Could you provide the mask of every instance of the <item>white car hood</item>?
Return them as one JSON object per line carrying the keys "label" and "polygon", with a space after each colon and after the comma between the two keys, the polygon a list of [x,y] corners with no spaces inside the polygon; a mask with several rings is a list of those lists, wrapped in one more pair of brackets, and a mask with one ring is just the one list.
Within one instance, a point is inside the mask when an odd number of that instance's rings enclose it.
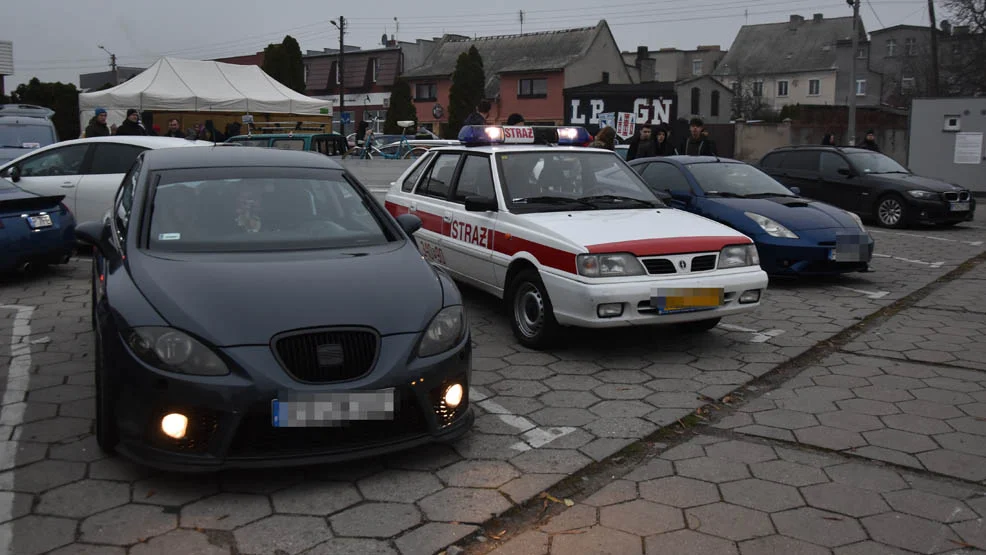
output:
{"label": "white car hood", "polygon": [[537,213],[518,215],[519,219],[525,220],[544,234],[553,236],[589,252],[631,252],[638,256],[713,251],[717,251],[727,244],[748,244],[754,242],[742,233],[712,220],[676,209],[663,208],[659,209],[631,209]]}

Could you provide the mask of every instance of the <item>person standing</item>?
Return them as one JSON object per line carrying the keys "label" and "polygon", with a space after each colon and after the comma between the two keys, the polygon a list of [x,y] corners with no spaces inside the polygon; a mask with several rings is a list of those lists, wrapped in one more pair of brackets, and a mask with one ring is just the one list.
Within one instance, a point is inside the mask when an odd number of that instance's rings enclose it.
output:
{"label": "person standing", "polygon": [[109,136],[110,134],[110,130],[106,123],[107,119],[107,111],[102,108],[96,108],[94,117],[90,119],[84,133],[85,138]]}
{"label": "person standing", "polygon": [[823,139],[821,144],[825,146],[837,146],[835,140],[835,135],[832,133],[826,133]]}
{"label": "person standing", "polygon": [[875,133],[873,129],[869,129],[866,133],[864,142],[860,146],[860,148],[867,149],[876,152],[881,152],[881,151],[875,140]]}
{"label": "person standing", "polygon": [[629,161],[640,158],[646,158],[658,156],[657,143],[653,136],[653,127],[649,124],[643,124],[639,129],[637,134],[630,140],[626,160]]}
{"label": "person standing", "polygon": [[186,133],[181,130],[180,123],[177,118],[171,118],[168,123],[168,130],[165,134],[166,137],[181,138],[186,138]]}
{"label": "person standing", "polygon": [[661,124],[657,129],[656,135],[657,143],[656,156],[670,156],[677,153],[671,143],[668,126],[665,124]]}
{"label": "person standing", "polygon": [[678,154],[692,156],[716,156],[716,149],[714,141],[707,136],[703,136],[704,127],[704,123],[701,118],[695,117],[689,123],[689,129],[690,133],[678,150]]}
{"label": "person standing", "polygon": [[463,122],[463,126],[482,125],[486,125],[491,109],[491,103],[487,100],[481,100],[475,111],[468,116]]}
{"label": "person standing", "polygon": [[122,136],[125,135],[136,136],[146,136],[147,132],[139,123],[139,114],[137,110],[132,108],[127,110],[127,115],[125,121],[117,128],[116,135]]}
{"label": "person standing", "polygon": [[616,136],[615,129],[610,126],[605,126],[597,133],[595,139],[589,146],[592,148],[601,148],[613,151],[615,151],[615,140]]}
{"label": "person standing", "polygon": [[508,118],[506,122],[506,126],[524,126],[526,122],[524,118],[521,114],[517,113],[512,113]]}

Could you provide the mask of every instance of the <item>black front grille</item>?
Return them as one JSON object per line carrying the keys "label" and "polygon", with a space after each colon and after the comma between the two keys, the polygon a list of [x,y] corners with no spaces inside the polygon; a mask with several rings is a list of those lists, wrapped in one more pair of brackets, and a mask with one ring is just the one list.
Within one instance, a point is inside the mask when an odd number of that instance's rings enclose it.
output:
{"label": "black front grille", "polygon": [[643,261],[645,267],[650,274],[671,274],[676,273],[674,265],[670,260],[664,259],[648,259]]}
{"label": "black front grille", "polygon": [[948,192],[944,193],[944,198],[948,201],[953,201],[951,202],[960,201],[964,202],[970,200],[970,192],[966,191],[962,191],[958,192]]}
{"label": "black front grille", "polygon": [[379,338],[377,334],[368,330],[325,330],[316,332],[298,333],[275,338],[274,342],[276,355],[283,368],[294,378],[302,382],[324,383],[351,380],[364,375],[372,369],[377,357]]}
{"label": "black front grille", "polygon": [[356,421],[333,427],[274,427],[272,423],[271,406],[270,402],[256,404],[244,416],[230,446],[229,458],[277,455],[328,454],[392,443],[428,433],[428,424],[425,416],[411,391],[398,389],[393,420]]}
{"label": "black front grille", "polygon": [[717,255],[701,255],[703,256],[698,256],[692,259],[691,266],[691,272],[697,272],[713,270],[715,268]]}
{"label": "black front grille", "polygon": [[960,196],[958,192],[945,192],[944,195],[945,199],[949,201],[958,201]]}

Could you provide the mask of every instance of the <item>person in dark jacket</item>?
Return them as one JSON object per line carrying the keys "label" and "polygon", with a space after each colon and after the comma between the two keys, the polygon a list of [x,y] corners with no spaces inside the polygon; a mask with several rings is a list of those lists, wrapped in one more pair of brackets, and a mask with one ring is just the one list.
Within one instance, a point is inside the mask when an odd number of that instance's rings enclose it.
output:
{"label": "person in dark jacket", "polygon": [[689,123],[689,129],[690,133],[678,150],[678,154],[682,155],[697,156],[716,156],[716,147],[714,141],[710,138],[703,135],[704,127],[704,123],[701,118],[695,117]]}
{"label": "person in dark jacket", "polygon": [[860,147],[866,149],[876,152],[881,152],[875,140],[875,131],[871,129],[866,131],[865,139],[863,143]]}
{"label": "person in dark jacket", "polygon": [[116,131],[116,135],[122,136],[126,135],[133,136],[146,136],[147,132],[139,123],[139,112],[135,109],[128,109],[126,118]]}
{"label": "person in dark jacket", "polygon": [[165,135],[166,137],[181,138],[186,138],[186,132],[182,131],[179,120],[176,118],[171,118],[168,122],[168,130]]}
{"label": "person in dark jacket", "polygon": [[821,144],[825,146],[837,146],[835,140],[835,135],[832,133],[826,133],[823,139]]}
{"label": "person in dark jacket", "polygon": [[672,145],[670,137],[670,130],[666,124],[662,124],[657,128],[656,135],[657,141],[656,156],[670,156],[676,154],[676,151]]}
{"label": "person in dark jacket", "polygon": [[649,124],[643,124],[639,129],[637,133],[631,139],[628,146],[627,161],[629,161],[640,158],[646,158],[653,157],[658,155],[658,146],[653,134],[653,127]]}
{"label": "person in dark jacket", "polygon": [[469,115],[463,122],[463,126],[478,125],[486,125],[491,109],[491,103],[486,100],[482,100],[477,107],[476,111]]}
{"label": "person in dark jacket", "polygon": [[521,114],[517,113],[512,113],[508,118],[506,122],[506,126],[525,126],[525,119]]}
{"label": "person in dark jacket", "polygon": [[89,122],[85,130],[84,135],[85,138],[108,136],[110,135],[110,130],[106,123],[107,117],[107,111],[102,108],[96,108],[94,117]]}

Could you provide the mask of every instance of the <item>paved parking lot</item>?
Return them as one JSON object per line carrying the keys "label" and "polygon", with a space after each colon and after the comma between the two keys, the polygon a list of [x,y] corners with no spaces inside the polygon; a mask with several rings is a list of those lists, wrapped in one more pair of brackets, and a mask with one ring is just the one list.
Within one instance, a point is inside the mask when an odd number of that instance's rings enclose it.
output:
{"label": "paved parking lot", "polygon": [[[432,446],[373,462],[280,471],[233,472],[197,477],[152,472],[99,452],[90,433],[94,413],[86,258],[41,275],[0,284],[0,370],[6,371],[0,427],[0,546],[12,553],[101,554],[201,553],[432,554],[480,530],[479,525],[528,501],[571,475],[750,383],[884,307],[899,301],[986,251],[986,226],[980,222],[948,230],[872,231],[877,243],[873,272],[830,279],[772,283],[762,309],[751,315],[728,319],[710,333],[690,336],[659,328],[614,332],[573,332],[566,346],[550,353],[531,352],[515,344],[497,304],[481,293],[465,290],[476,345],[473,396],[478,419],[472,433],[453,445]],[[605,489],[593,503],[580,498],[549,531],[532,527],[500,547],[502,553],[591,552],[682,552],[722,553],[819,552],[849,546],[845,553],[877,553],[869,541],[925,552],[953,551],[965,543],[985,546],[978,503],[962,503],[986,478],[986,443],[983,439],[986,401],[982,348],[986,272],[982,266],[892,317],[870,325],[855,339],[758,398],[751,397],[692,441],[664,452]],[[952,525],[931,535],[919,527],[934,521]],[[893,462],[893,469],[873,467],[866,460]],[[496,546],[489,541],[471,546],[480,552]],[[946,475],[964,483],[940,482]]]}

